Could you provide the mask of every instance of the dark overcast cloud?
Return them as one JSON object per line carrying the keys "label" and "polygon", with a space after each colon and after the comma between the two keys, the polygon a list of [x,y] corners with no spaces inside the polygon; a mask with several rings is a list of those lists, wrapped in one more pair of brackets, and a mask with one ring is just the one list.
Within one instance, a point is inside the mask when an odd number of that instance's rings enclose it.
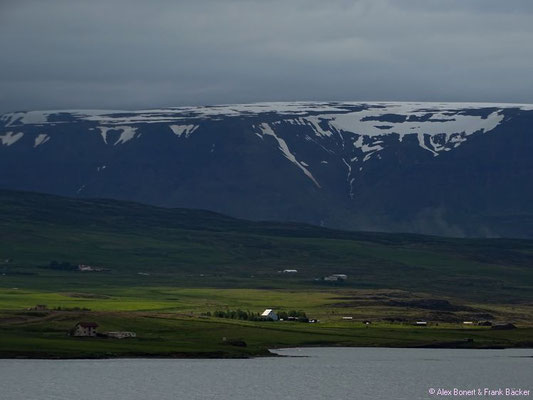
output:
{"label": "dark overcast cloud", "polygon": [[64,0],[0,0],[0,110],[67,108],[138,108],[162,106],[288,100],[412,100],[533,102],[533,0],[523,0],[191,0],[175,1],[99,0],[82,1]]}

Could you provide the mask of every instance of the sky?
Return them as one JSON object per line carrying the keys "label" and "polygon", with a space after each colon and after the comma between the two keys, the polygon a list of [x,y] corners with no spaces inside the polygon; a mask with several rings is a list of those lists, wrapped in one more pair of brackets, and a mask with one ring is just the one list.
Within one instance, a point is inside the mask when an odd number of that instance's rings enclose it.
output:
{"label": "sky", "polygon": [[135,109],[167,106],[220,104],[268,101],[459,101],[533,103],[533,0],[180,0],[0,0],[0,111],[63,109]]}

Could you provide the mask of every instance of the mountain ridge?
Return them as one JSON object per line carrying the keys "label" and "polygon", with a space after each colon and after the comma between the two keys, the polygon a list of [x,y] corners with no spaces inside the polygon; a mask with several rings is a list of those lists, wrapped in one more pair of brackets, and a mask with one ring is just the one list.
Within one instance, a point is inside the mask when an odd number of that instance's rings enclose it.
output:
{"label": "mountain ridge", "polygon": [[533,164],[528,156],[533,149],[529,133],[533,122],[533,106],[521,104],[467,103],[351,102],[293,102],[174,108],[133,111],[70,110],[3,114],[0,118],[0,167],[11,172],[0,177],[0,187],[83,197],[105,197],[164,206],[207,209],[246,219],[296,221],[344,229],[407,232],[448,236],[533,237],[533,191],[528,184],[533,176]]}

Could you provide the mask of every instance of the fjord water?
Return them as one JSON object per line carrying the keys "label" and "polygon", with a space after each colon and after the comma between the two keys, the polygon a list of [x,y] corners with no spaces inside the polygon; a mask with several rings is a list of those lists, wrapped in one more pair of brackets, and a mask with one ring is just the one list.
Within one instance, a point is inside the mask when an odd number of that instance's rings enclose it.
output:
{"label": "fjord water", "polygon": [[533,389],[533,349],[483,350],[354,348],[307,348],[277,350],[278,354],[291,357],[249,359],[245,360],[167,359],[61,360],[0,360],[0,398],[12,400],[102,400],[230,399],[234,400],[299,399],[358,399],[404,399],[458,398],[460,397],[429,395],[430,389],[512,388]]}

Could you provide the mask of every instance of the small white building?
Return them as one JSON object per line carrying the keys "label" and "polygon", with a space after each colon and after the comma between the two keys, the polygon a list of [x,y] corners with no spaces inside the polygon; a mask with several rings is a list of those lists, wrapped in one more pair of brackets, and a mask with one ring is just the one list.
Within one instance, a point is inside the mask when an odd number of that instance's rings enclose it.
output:
{"label": "small white building", "polygon": [[284,271],[283,269],[283,273],[287,273],[292,274],[292,273],[296,273],[299,271],[296,269],[285,269]]}
{"label": "small white building", "polygon": [[109,337],[119,339],[130,338],[134,338],[136,337],[136,333],[135,332],[127,331],[113,331],[111,332],[106,332],[105,335]]}
{"label": "small white building", "polygon": [[333,274],[330,276],[335,277],[339,278],[337,279],[346,280],[348,278],[346,274]]}
{"label": "small white building", "polygon": [[341,282],[346,280],[347,279],[347,275],[345,274],[333,274],[323,278],[325,282],[326,281],[332,282],[336,282],[340,281]]}
{"label": "small white building", "polygon": [[426,326],[428,325],[427,321],[416,321],[415,324],[417,326]]}
{"label": "small white building", "polygon": [[273,309],[266,309],[261,315],[262,318],[269,319],[276,321],[279,319],[277,315],[274,311]]}
{"label": "small white building", "polygon": [[98,324],[94,322],[79,322],[74,328],[72,332],[72,336],[83,337],[95,337],[97,332],[96,331],[98,327]]}

